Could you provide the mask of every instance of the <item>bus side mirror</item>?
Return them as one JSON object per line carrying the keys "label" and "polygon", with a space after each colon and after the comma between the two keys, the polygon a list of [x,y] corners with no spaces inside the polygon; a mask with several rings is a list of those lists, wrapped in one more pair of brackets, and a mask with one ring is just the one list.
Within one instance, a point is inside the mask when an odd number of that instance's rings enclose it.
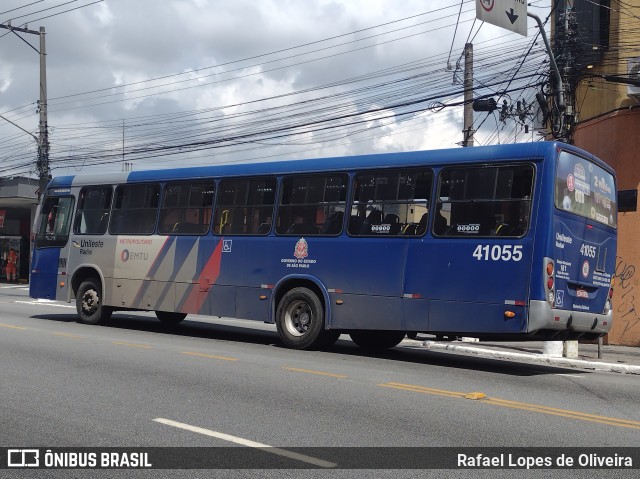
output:
{"label": "bus side mirror", "polygon": [[628,212],[637,211],[637,203],[638,189],[632,189],[630,190],[619,190],[618,193],[617,200],[618,212]]}

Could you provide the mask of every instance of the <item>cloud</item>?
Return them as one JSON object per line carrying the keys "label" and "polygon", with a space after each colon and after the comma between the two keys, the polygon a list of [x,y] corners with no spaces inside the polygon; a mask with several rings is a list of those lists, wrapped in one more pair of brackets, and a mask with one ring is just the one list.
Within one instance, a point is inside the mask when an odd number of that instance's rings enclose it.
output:
{"label": "cloud", "polygon": [[[129,145],[176,145],[182,140],[213,141],[206,149],[195,153],[189,149],[176,150],[175,156],[136,161],[136,168],[218,161],[244,161],[259,157],[276,158],[353,154],[451,147],[462,139],[462,108],[447,108],[439,113],[424,111],[408,116],[400,116],[406,109],[389,106],[458,89],[444,70],[451,45],[459,6],[449,1],[395,0],[172,0],[106,0],[101,3],[43,20],[47,33],[47,71],[52,161],[61,166],[77,151],[92,151],[99,159],[102,147],[114,153],[121,135],[117,125],[125,124]],[[0,38],[0,104],[5,112],[28,104],[11,117],[37,128],[35,105],[38,94],[38,55],[13,35]],[[462,17],[451,60],[455,64],[475,14],[470,9]],[[331,125],[321,120],[340,115],[339,128],[321,129]],[[24,1],[3,0],[3,10],[20,7]],[[402,78],[423,73],[428,75],[413,82],[399,83]],[[0,137],[15,134],[8,125],[0,123]],[[381,111],[367,117],[347,116],[382,107]],[[300,132],[295,125],[313,123],[312,131]],[[0,144],[0,161],[15,161],[10,153],[3,154]],[[476,40],[482,44],[489,36],[483,28]],[[255,137],[247,136],[261,129],[275,132]],[[394,69],[396,73],[384,76],[378,72]],[[346,84],[340,82],[357,77],[361,80]],[[279,132],[292,132],[292,137],[279,136]],[[78,164],[87,165],[91,159],[81,159]],[[413,15],[411,20],[389,23]],[[241,138],[225,144],[224,138]],[[35,45],[38,38],[25,38]],[[429,104],[416,104],[416,110]],[[21,13],[35,10],[25,7]]]}

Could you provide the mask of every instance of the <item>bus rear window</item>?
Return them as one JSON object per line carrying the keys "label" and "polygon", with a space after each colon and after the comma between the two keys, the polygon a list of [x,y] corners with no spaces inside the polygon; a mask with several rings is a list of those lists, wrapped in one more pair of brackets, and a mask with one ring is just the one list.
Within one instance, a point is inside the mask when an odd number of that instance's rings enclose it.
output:
{"label": "bus rear window", "polygon": [[587,160],[565,151],[561,151],[558,157],[555,185],[555,204],[558,209],[576,214],[605,225],[616,227],[616,194],[614,178],[609,172]]}

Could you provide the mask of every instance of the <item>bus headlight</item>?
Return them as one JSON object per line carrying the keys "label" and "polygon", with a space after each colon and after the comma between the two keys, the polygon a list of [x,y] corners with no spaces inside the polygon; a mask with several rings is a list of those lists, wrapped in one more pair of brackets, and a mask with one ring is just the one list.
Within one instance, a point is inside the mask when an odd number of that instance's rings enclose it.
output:
{"label": "bus headlight", "polygon": [[552,308],[554,305],[555,299],[555,295],[553,290],[550,290],[548,293],[548,301]]}
{"label": "bus headlight", "polygon": [[608,314],[611,309],[612,304],[611,303],[611,299],[607,299],[605,303],[604,314]]}

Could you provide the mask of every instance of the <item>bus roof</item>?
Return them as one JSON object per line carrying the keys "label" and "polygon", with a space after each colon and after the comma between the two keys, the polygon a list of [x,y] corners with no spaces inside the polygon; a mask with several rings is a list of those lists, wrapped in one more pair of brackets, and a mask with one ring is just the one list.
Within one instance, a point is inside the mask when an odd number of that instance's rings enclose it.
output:
{"label": "bus roof", "polygon": [[351,156],[234,164],[226,164],[168,169],[146,170],[118,173],[88,174],[56,177],[50,182],[49,187],[68,187],[74,185],[123,183],[157,181],[168,181],[186,179],[218,177],[234,177],[299,173],[310,173],[324,171],[343,171],[357,169],[377,169],[389,167],[410,167],[424,165],[442,166],[443,165],[539,158],[549,155],[558,147],[575,152],[592,160],[607,170],[613,171],[608,165],[587,152],[573,146],[558,142],[533,142],[503,145],[404,152],[374,154]]}

